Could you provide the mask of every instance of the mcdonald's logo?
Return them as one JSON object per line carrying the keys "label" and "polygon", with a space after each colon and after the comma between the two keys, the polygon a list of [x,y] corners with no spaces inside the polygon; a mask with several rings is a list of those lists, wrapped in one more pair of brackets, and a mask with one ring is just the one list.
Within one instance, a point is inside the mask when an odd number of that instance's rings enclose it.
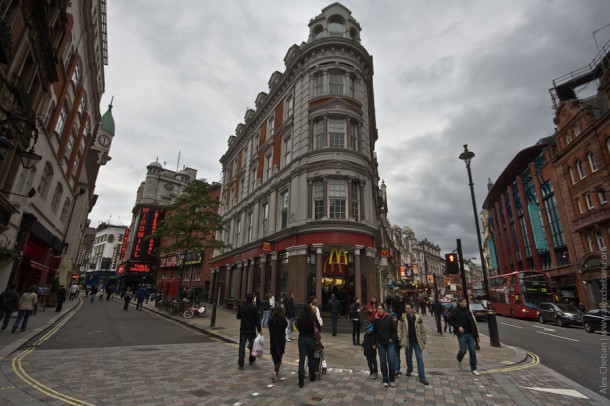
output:
{"label": "mcdonald's logo", "polygon": [[261,245],[261,251],[271,251],[272,249],[272,243],[270,242],[262,242]]}
{"label": "mcdonald's logo", "polygon": [[330,254],[328,262],[328,264],[333,265],[335,264],[340,265],[347,265],[348,263],[347,252],[343,249],[333,249]]}
{"label": "mcdonald's logo", "polygon": [[391,256],[391,250],[389,249],[380,249],[379,252],[379,257],[382,258],[390,258]]}

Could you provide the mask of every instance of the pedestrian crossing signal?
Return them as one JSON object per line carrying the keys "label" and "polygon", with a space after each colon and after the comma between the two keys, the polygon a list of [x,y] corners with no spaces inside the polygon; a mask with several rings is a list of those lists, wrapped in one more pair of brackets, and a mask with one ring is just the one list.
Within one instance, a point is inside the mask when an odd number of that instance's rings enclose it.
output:
{"label": "pedestrian crossing signal", "polygon": [[453,253],[448,253],[450,254],[445,254],[446,264],[446,274],[459,274],[459,269],[457,261],[457,255]]}

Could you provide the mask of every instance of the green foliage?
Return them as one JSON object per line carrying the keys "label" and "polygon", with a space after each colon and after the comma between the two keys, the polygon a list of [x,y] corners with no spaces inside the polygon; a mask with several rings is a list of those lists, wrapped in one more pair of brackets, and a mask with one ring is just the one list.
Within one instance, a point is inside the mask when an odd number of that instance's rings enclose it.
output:
{"label": "green foliage", "polygon": [[224,230],[225,226],[218,212],[219,203],[218,199],[210,197],[211,186],[204,180],[195,180],[187,185],[181,194],[177,196],[174,203],[165,207],[165,218],[159,222],[153,236],[165,243],[157,249],[160,255],[169,254],[180,254],[185,255],[189,252],[196,252],[208,248],[223,248],[227,246],[221,241],[216,241],[214,237],[216,232]]}

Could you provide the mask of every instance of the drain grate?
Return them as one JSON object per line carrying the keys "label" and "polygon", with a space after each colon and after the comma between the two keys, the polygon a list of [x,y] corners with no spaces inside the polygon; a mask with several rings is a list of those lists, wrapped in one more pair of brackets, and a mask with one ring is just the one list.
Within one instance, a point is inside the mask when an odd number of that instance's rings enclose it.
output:
{"label": "drain grate", "polygon": [[202,389],[198,389],[200,390],[195,390],[191,392],[194,396],[201,397],[199,398],[205,397],[210,395],[210,393]]}

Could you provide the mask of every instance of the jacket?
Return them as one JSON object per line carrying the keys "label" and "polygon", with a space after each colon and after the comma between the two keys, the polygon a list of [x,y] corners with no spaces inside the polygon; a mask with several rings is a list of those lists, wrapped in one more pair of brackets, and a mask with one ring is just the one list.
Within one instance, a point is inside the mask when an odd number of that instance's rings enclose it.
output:
{"label": "jacket", "polygon": [[385,313],[381,318],[377,313],[373,322],[373,330],[375,342],[375,345],[380,344],[387,345],[391,342],[396,343],[397,341],[397,332],[396,325],[392,319],[389,313]]}
{"label": "jacket", "polygon": [[372,323],[373,323],[377,313],[377,303],[375,303],[369,302],[366,307],[366,310],[369,318],[369,322]]}
{"label": "jacket", "polygon": [[241,319],[240,328],[240,332],[249,333],[261,333],[261,322],[257,308],[255,304],[251,302],[244,302],[239,308],[237,314],[237,319]]}
{"label": "jacket", "polygon": [[331,314],[338,314],[341,312],[342,308],[341,302],[335,298],[336,299],[333,299],[329,300],[328,304]]}
{"label": "jacket", "polygon": [[460,337],[459,327],[469,326],[472,335],[475,340],[479,338],[477,322],[471,310],[462,307],[458,305],[451,312],[449,318],[449,324],[451,324],[454,329],[456,336]]}
{"label": "jacket", "polygon": [[[358,304],[354,303],[350,306],[350,316],[352,320],[359,321],[361,320],[362,307]],[[361,309],[360,310],[360,311],[357,310]]]}
{"label": "jacket", "polygon": [[25,292],[21,297],[19,301],[18,308],[18,310],[34,310],[35,305],[37,302],[38,298],[36,293],[30,292]]}
{"label": "jacket", "polygon": [[[407,315],[406,313],[401,316],[398,322],[398,337],[399,345],[404,348],[407,348],[409,343],[409,323],[407,319]],[[419,315],[415,313],[415,331],[418,343],[420,350],[424,350],[427,339],[427,332],[423,321]]]}
{"label": "jacket", "polygon": [[363,337],[363,341],[361,345],[363,347],[364,351],[364,355],[368,357],[371,356],[376,356],[376,350],[372,348],[375,342],[373,333],[367,332],[366,332]]}
{"label": "jacket", "polygon": [[13,312],[14,310],[18,308],[19,302],[19,297],[18,293],[14,290],[7,290],[0,295],[0,308],[5,311]]}

